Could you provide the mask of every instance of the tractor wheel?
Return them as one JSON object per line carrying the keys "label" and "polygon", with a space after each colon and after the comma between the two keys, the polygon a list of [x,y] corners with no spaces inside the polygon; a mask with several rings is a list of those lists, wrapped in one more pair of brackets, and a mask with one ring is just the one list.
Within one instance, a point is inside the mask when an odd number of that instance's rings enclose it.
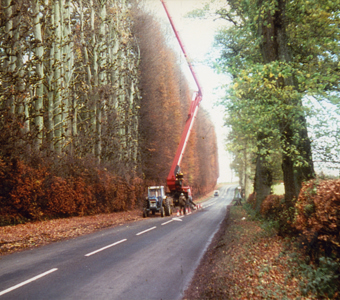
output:
{"label": "tractor wheel", "polygon": [[163,206],[162,205],[160,210],[161,214],[161,217],[164,217],[165,215],[165,211]]}
{"label": "tractor wheel", "polygon": [[171,214],[171,208],[170,203],[168,199],[166,199],[165,202],[165,208],[164,206],[165,212],[165,216],[170,216]]}

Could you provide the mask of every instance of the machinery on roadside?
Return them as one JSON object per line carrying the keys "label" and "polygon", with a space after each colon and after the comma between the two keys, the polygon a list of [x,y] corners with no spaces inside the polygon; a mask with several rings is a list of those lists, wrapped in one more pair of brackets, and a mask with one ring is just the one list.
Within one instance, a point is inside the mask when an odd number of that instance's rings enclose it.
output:
{"label": "machinery on roadside", "polygon": [[186,208],[196,206],[192,200],[192,196],[191,187],[183,185],[184,176],[180,169],[180,165],[189,139],[202,97],[202,90],[192,65],[189,60],[182,42],[167,8],[165,1],[161,0],[163,6],[170,22],[172,28],[178,41],[182,51],[185,57],[192,75],[197,85],[198,91],[194,93],[190,106],[187,119],[182,134],[181,139],[176,152],[171,168],[167,177],[167,185],[169,192],[164,195],[165,186],[149,187],[148,190],[148,197],[146,197],[143,212],[143,217],[148,216],[150,211],[153,213],[160,211],[162,217],[171,215],[173,207],[177,207],[181,209],[186,213]]}
{"label": "machinery on roadside", "polygon": [[165,191],[164,186],[150,186],[152,187],[148,187],[148,196],[146,197],[143,209],[143,217],[148,217],[150,213],[150,211],[153,215],[157,212],[160,212],[161,216],[162,217],[166,216],[170,216],[172,212],[172,204],[169,197],[165,194]]}

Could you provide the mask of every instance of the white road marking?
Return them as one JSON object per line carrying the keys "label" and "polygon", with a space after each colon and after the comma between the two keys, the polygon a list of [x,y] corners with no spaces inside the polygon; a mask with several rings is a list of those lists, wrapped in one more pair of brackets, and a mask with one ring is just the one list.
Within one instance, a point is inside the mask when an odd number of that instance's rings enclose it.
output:
{"label": "white road marking", "polygon": [[161,225],[165,225],[171,222],[173,222],[173,218],[172,220],[170,220],[161,224]]}
{"label": "white road marking", "polygon": [[50,270],[34,277],[21,283],[0,292],[0,296],[1,296],[16,289],[34,281],[49,274],[58,270],[57,268],[54,268]]}
{"label": "white road marking", "polygon": [[119,241],[104,247],[92,252],[85,255],[86,257],[87,255],[87,257],[97,253],[106,249],[114,246],[124,242],[128,240],[126,239],[121,240]]}
{"label": "white road marking", "polygon": [[181,219],[185,216],[183,215],[184,216],[175,217],[168,221],[161,224],[161,225],[165,225],[171,222],[176,221],[183,221]]}
{"label": "white road marking", "polygon": [[138,233],[135,235],[140,235],[147,232],[152,230],[156,228],[156,226],[153,227]]}

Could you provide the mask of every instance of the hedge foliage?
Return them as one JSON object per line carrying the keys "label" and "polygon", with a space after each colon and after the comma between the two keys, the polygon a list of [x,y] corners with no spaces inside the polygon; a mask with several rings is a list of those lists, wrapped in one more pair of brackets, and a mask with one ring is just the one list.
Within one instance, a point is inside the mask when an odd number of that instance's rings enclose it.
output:
{"label": "hedge foliage", "polygon": [[[286,226],[300,235],[302,241],[308,253],[313,259],[317,259],[322,256],[330,257],[331,256],[340,258],[340,179],[334,180],[326,180],[314,179],[304,183],[300,192],[298,199],[294,201],[295,205],[288,210],[285,206],[284,196],[272,195],[267,196],[263,202],[261,208],[261,215],[267,218],[275,219],[280,221],[280,226]],[[286,224],[283,223],[286,217]]]}
{"label": "hedge foliage", "polygon": [[[300,192],[298,200],[296,204],[296,217],[293,225],[307,238],[307,244],[311,249],[313,255],[318,255],[326,254],[326,256],[334,255],[340,258],[340,179],[337,180],[312,180],[304,184]],[[314,252],[318,249],[318,253]]]}
{"label": "hedge foliage", "polygon": [[279,219],[280,218],[280,214],[284,209],[284,196],[282,195],[272,195],[274,194],[267,196],[262,203],[260,212],[262,213],[260,214],[267,218]]}
{"label": "hedge foliage", "polygon": [[122,178],[114,175],[105,168],[100,168],[94,163],[77,160],[71,160],[58,164],[52,161],[26,162],[14,159],[8,162],[0,157],[0,225],[5,225],[45,219],[81,215],[89,215],[97,213],[105,213],[128,210],[137,206],[142,198],[145,190],[145,182],[139,178]]}

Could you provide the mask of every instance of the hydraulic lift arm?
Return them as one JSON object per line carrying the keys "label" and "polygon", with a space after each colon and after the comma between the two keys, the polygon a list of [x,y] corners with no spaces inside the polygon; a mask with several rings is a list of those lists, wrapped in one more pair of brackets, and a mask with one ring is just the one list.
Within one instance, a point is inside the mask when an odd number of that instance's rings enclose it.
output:
{"label": "hydraulic lift arm", "polygon": [[178,181],[176,182],[177,178],[176,177],[180,172],[180,166],[184,152],[188,142],[198,110],[199,105],[202,99],[202,90],[195,73],[192,65],[188,57],[183,44],[179,35],[176,29],[173,21],[166,4],[164,0],[161,0],[163,6],[167,15],[173,30],[188,64],[190,70],[196,83],[198,90],[194,95],[190,105],[188,116],[181,138],[180,142],[177,149],[170,171],[167,178],[167,186],[169,187],[170,191],[174,191],[178,185]]}

